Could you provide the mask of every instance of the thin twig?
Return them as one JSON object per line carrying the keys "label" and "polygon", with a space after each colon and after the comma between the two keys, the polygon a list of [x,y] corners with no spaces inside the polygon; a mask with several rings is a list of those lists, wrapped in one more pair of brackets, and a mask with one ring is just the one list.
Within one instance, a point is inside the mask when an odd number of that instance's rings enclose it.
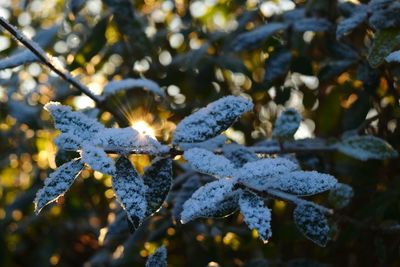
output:
{"label": "thin twig", "polygon": [[365,120],[357,129],[358,134],[362,134],[363,133],[365,129],[367,129],[370,124],[374,121],[378,119],[379,119],[379,118],[381,114],[377,114],[373,116],[372,117]]}
{"label": "thin twig", "polygon": [[108,108],[105,104],[105,100],[101,97],[96,95],[85,85],[75,78],[66,70],[61,68],[55,65],[52,60],[41,47],[32,40],[27,37],[4,18],[0,16],[0,25],[29,50],[45,65],[48,67],[61,78],[86,95],[94,101],[99,108],[103,108],[109,112],[117,119],[121,122],[127,121],[118,113],[114,109]]}

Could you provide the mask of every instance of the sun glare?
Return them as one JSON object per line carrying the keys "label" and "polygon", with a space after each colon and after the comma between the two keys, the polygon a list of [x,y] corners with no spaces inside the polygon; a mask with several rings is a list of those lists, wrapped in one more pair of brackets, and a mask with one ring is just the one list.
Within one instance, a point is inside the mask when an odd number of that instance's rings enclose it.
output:
{"label": "sun glare", "polygon": [[132,122],[131,127],[136,130],[141,134],[149,136],[155,139],[156,139],[155,135],[155,131],[147,122],[142,120],[140,120]]}

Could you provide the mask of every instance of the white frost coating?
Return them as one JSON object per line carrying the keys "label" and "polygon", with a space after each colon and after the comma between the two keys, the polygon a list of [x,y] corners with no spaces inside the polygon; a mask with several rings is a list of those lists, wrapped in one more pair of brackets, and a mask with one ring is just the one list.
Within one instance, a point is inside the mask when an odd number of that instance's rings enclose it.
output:
{"label": "white frost coating", "polygon": [[193,148],[184,152],[184,157],[194,169],[202,173],[208,174],[219,178],[232,176],[235,171],[235,166],[226,158],[224,156],[216,155],[212,152],[204,149],[198,148]]}
{"label": "white frost coating", "polygon": [[261,190],[269,188],[270,184],[269,179],[280,176],[299,169],[298,165],[287,159],[281,158],[274,158],[272,159],[263,159],[256,161],[247,163],[235,174],[239,182],[249,187],[257,190]]}
{"label": "white frost coating", "polygon": [[391,53],[385,58],[386,62],[391,63],[400,63],[400,50],[396,51],[395,51]]}
{"label": "white frost coating", "polygon": [[85,142],[82,146],[82,150],[81,154],[83,162],[84,162],[89,165],[92,169],[100,172],[105,174],[112,175],[115,173],[115,165],[113,160],[107,156],[107,155],[103,149],[99,147],[97,147]]}
{"label": "white frost coating", "polygon": [[59,167],[52,173],[49,176],[44,182],[44,187],[37,192],[36,197],[34,201],[35,205],[35,213],[38,214],[44,206],[54,201],[68,190],[79,174],[84,166],[83,162],[79,159],[75,159],[71,161],[64,164]]}
{"label": "white frost coating", "polygon": [[108,96],[117,93],[117,92],[127,90],[139,88],[145,88],[157,95],[162,96],[160,97],[165,97],[165,94],[157,83],[151,80],[147,79],[138,79],[128,78],[130,79],[126,79],[118,81],[112,81],[107,84],[104,89],[104,95]]}
{"label": "white frost coating", "polygon": [[231,197],[234,184],[234,179],[221,179],[209,183],[203,186],[194,192],[190,199],[185,202],[183,206],[183,210],[181,214],[181,222],[186,223],[197,218],[206,217],[212,217],[215,211],[218,210],[218,205],[226,199]]}
{"label": "white frost coating", "polygon": [[27,50],[23,51],[6,58],[0,60],[0,70],[6,69],[9,68],[13,68],[21,65],[39,61],[39,59],[31,52]]}
{"label": "white frost coating", "polygon": [[81,140],[90,142],[93,139],[94,135],[105,129],[104,126],[94,119],[89,118],[89,117],[82,113],[77,111],[72,111],[70,107],[62,105],[57,102],[50,102],[43,107],[52,115],[55,125],[55,127],[63,133],[66,133],[81,139]]}
{"label": "white frost coating", "polygon": [[227,96],[209,104],[207,107],[201,109],[185,118],[177,125],[173,140],[173,144],[184,143],[194,143],[201,142],[218,135],[230,126],[244,113],[252,110],[253,104],[248,100],[242,97]]}
{"label": "white frost coating", "polygon": [[146,267],[167,267],[167,251],[165,247],[163,246],[159,247],[158,247],[154,253],[149,257],[146,263]]}
{"label": "white frost coating", "polygon": [[277,31],[285,29],[287,25],[283,23],[275,23],[271,22],[273,23],[268,23],[255,29],[251,31],[240,34],[232,41],[231,46],[233,51],[240,51],[246,49],[250,49],[258,45]]}
{"label": "white frost coating", "polygon": [[180,143],[179,146],[182,150],[186,150],[197,147],[197,148],[201,148],[209,150],[213,150],[219,148],[223,146],[227,139],[228,138],[224,135],[219,135],[215,137],[214,137],[202,142],[196,143]]}
{"label": "white frost coating", "polygon": [[341,183],[337,183],[334,188],[333,187],[329,193],[329,202],[333,204],[335,208],[339,209],[344,207],[348,205],[353,197],[354,196],[354,192],[351,186]]}
{"label": "white frost coating", "polygon": [[311,205],[307,204],[301,204],[296,207],[293,213],[294,221],[300,232],[313,242],[322,247],[325,247],[329,239],[329,229],[328,222],[325,216],[317,209]]}
{"label": "white frost coating", "polygon": [[81,147],[82,140],[80,140],[77,136],[66,133],[62,133],[54,139],[54,142],[59,149],[68,150],[79,150]]}
{"label": "white frost coating", "polygon": [[365,5],[359,5],[349,18],[347,18],[343,20],[339,23],[337,27],[336,34],[337,39],[339,39],[346,35],[350,33],[367,19],[367,6]]}
{"label": "white frost coating", "polygon": [[106,150],[111,150],[123,153],[134,151],[144,153],[157,154],[161,152],[165,152],[168,148],[161,145],[158,141],[147,135],[142,134],[130,127],[125,128],[107,128],[97,134],[92,141],[94,145],[100,146]]}
{"label": "white frost coating", "polygon": [[128,214],[128,218],[136,228],[137,228],[144,219],[147,207],[146,194],[147,188],[144,183],[142,179],[128,159],[124,157],[120,157],[116,163],[116,170],[115,175],[112,176],[112,186],[117,198],[121,205]]}
{"label": "white frost coating", "polygon": [[352,136],[345,139],[338,143],[337,147],[339,151],[347,155],[360,160],[365,161],[369,159],[385,159],[398,157],[398,151],[394,150],[392,146],[384,140],[370,135],[366,135],[364,136]]}
{"label": "white frost coating", "polygon": [[239,203],[240,211],[242,214],[246,223],[250,229],[255,229],[258,233],[260,238],[266,243],[272,234],[270,222],[271,222],[271,213],[270,209],[266,207],[262,198],[255,194],[247,191],[243,191],[239,199]]}
{"label": "white frost coating", "polygon": [[289,108],[289,109],[284,110],[280,115],[275,122],[274,128],[272,132],[272,136],[275,138],[282,139],[288,139],[293,137],[300,125],[300,123],[302,119],[301,115],[294,109],[293,108]]}
{"label": "white frost coating", "polygon": [[303,196],[312,195],[320,193],[330,189],[334,187],[337,181],[333,176],[327,174],[319,173],[315,171],[295,171],[293,172],[287,173],[277,177],[274,177],[268,180],[268,188],[280,190],[289,193],[296,195]]}

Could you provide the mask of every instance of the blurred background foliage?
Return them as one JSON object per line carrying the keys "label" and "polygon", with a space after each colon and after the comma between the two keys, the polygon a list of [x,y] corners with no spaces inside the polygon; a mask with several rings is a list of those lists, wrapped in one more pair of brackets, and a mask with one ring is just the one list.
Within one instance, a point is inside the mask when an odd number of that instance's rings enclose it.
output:
{"label": "blurred background foliage", "polygon": [[[225,133],[228,138],[241,144],[252,145],[270,136],[273,123],[278,113],[285,107],[295,107],[305,117],[296,135],[296,139],[312,137],[339,138],[345,131],[358,129],[366,119],[378,114],[380,118],[361,130],[384,138],[398,150],[400,145],[399,130],[399,65],[383,62],[386,55],[399,47],[399,28],[391,26],[379,31],[364,22],[355,30],[338,41],[336,35],[337,24],[351,13],[355,6],[369,1],[301,0],[195,0],[151,0],[139,1],[119,0],[1,0],[0,13],[54,56],[54,61],[66,67],[94,92],[100,94],[108,81],[131,77],[143,77],[157,81],[167,94],[167,100],[161,100],[146,91],[125,92],[111,97],[106,101],[131,122],[143,120],[153,128],[158,139],[165,143],[169,142],[176,124],[194,110],[229,93],[253,98],[256,112],[245,116]],[[159,244],[166,244],[169,266],[400,266],[400,234],[367,230],[354,224],[332,222],[332,239],[327,248],[320,248],[300,235],[291,220],[291,207],[281,201],[273,201],[273,238],[264,246],[244,225],[242,217],[236,214],[225,219],[206,219],[183,225],[173,220],[178,204],[209,178],[192,173],[185,165],[175,164],[175,183],[164,208],[132,235],[111,191],[111,177],[85,169],[68,194],[38,216],[33,214],[33,199],[46,176],[70,155],[61,151],[57,152],[52,140],[57,134],[47,113],[41,107],[49,101],[59,101],[97,116],[109,127],[116,123],[110,113],[96,110],[92,100],[74,89],[37,62],[0,71],[0,266],[143,266],[146,258]],[[400,183],[399,160],[360,162],[338,153],[298,154],[302,167],[330,173],[354,188],[355,196],[351,204],[340,212],[352,216],[363,225],[382,225],[400,221]],[[0,34],[0,58],[21,53],[22,49],[7,33]],[[271,22],[289,22],[289,28],[261,36],[243,34]],[[131,156],[140,171],[151,162],[148,156]],[[317,196],[316,201],[329,206],[327,194]],[[304,17],[315,20],[304,22]]]}

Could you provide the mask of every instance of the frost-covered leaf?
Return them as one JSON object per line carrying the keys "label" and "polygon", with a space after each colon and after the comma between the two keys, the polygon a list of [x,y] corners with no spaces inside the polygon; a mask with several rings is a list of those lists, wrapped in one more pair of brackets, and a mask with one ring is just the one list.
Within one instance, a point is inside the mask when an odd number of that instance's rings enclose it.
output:
{"label": "frost-covered leaf", "polygon": [[214,176],[219,178],[232,176],[232,175],[236,167],[226,158],[224,156],[216,155],[212,152],[204,149],[198,148],[193,148],[184,152],[184,157],[194,169],[200,172]]}
{"label": "frost-covered leaf", "polygon": [[175,219],[179,220],[181,212],[182,212],[184,203],[188,200],[197,189],[201,186],[200,177],[199,175],[192,175],[185,181],[180,189],[177,193],[173,207],[173,214],[175,218]]}
{"label": "frost-covered leaf", "polygon": [[82,161],[89,165],[92,169],[108,175],[113,175],[115,171],[115,165],[113,160],[109,157],[108,156],[102,148],[94,146],[89,143],[84,143],[82,147],[82,153],[81,151]]}
{"label": "frost-covered leaf", "polygon": [[219,135],[215,137],[214,137],[202,142],[196,143],[180,143],[179,146],[182,150],[187,150],[193,148],[201,148],[209,150],[213,150],[219,148],[223,146],[227,139],[228,138],[224,135]]}
{"label": "frost-covered leaf", "polygon": [[146,267],[167,267],[167,251],[165,247],[163,246],[159,247],[158,247],[154,253],[149,257],[146,263]]}
{"label": "frost-covered leaf", "polygon": [[165,97],[165,93],[163,91],[157,83],[151,80],[147,79],[138,79],[128,78],[130,79],[126,79],[117,81],[112,81],[110,82],[105,86],[103,94],[107,96],[118,93],[118,92],[122,91],[126,91],[128,90],[144,88],[152,92],[157,95],[162,96],[160,97]]}
{"label": "frost-covered leaf", "polygon": [[243,214],[244,220],[250,229],[255,229],[258,233],[260,238],[266,243],[272,234],[271,227],[270,222],[271,224],[271,213],[270,209],[266,207],[263,199],[257,195],[248,191],[243,191],[239,199],[240,212]]}
{"label": "frost-covered leaf", "polygon": [[395,51],[389,54],[385,59],[386,62],[391,63],[400,63],[400,50],[396,51]]}
{"label": "frost-covered leaf", "polygon": [[36,195],[35,202],[35,213],[38,214],[44,206],[54,201],[59,197],[65,193],[70,187],[83,168],[84,165],[80,158],[78,158],[64,164],[59,167],[52,173],[49,176],[44,182],[44,187],[39,190]]}
{"label": "frost-covered leaf", "polygon": [[265,63],[265,71],[264,82],[268,83],[268,84],[273,82],[277,79],[282,77],[286,75],[289,70],[292,57],[290,52],[291,51],[283,50],[271,56]]}
{"label": "frost-covered leaf", "polygon": [[289,109],[284,110],[280,115],[275,122],[275,124],[272,133],[273,137],[279,139],[288,139],[293,138],[293,137],[297,130],[300,125],[300,123],[302,119],[301,115],[294,109],[293,108],[289,108]]}
{"label": "frost-covered leaf", "polygon": [[369,159],[384,159],[393,158],[398,156],[398,152],[388,143],[384,140],[374,136],[369,135],[361,136],[355,135],[357,136],[351,136],[346,138],[337,144],[337,147],[339,151],[349,156],[360,160],[365,161]]}
{"label": "frost-covered leaf", "polygon": [[90,118],[82,113],[76,111],[72,111],[70,107],[62,105],[57,102],[51,102],[46,104],[44,108],[50,113],[53,118],[56,128],[62,132],[76,137],[84,141],[92,141],[95,135],[104,129],[104,126],[94,119]]}
{"label": "frost-covered leaf", "polygon": [[354,193],[352,187],[346,184],[340,183],[338,183],[330,190],[329,195],[329,201],[335,208],[339,209],[344,207],[348,205],[353,197]]}
{"label": "frost-covered leaf", "polygon": [[219,215],[220,211],[219,205],[232,196],[233,192],[234,180],[228,179],[223,178],[213,182],[211,182],[201,187],[193,193],[190,199],[185,202],[183,206],[183,210],[181,214],[181,222],[186,223],[195,219],[205,217],[205,218],[214,217],[215,213]]}
{"label": "frost-covered leaf", "polygon": [[376,29],[395,28],[400,26],[400,18],[398,15],[400,11],[400,3],[396,1],[391,1],[390,5],[386,6],[384,5],[380,5],[380,7],[373,10],[372,9],[371,15],[369,19],[369,24]]}
{"label": "frost-covered leaf", "polygon": [[140,133],[131,127],[124,128],[107,128],[102,131],[93,138],[95,140],[92,140],[93,144],[103,148],[106,150],[110,150],[117,151],[123,154],[132,151],[143,153],[148,153],[154,155],[161,153],[166,151],[167,147],[161,145],[158,141],[147,135]]}
{"label": "frost-covered leaf", "polygon": [[54,142],[59,149],[70,150],[76,150],[80,149],[81,145],[81,141],[79,138],[79,137],[66,133],[62,133],[54,139]]}
{"label": "frost-covered leaf", "polygon": [[304,196],[317,194],[328,190],[334,187],[337,181],[333,176],[326,174],[321,173],[314,171],[296,171],[287,173],[280,176],[269,179],[268,182],[270,184],[269,188],[280,190],[291,194]]}
{"label": "frost-covered leaf", "polygon": [[239,34],[232,42],[230,46],[233,51],[239,51],[252,49],[262,45],[264,40],[268,38],[278,31],[286,29],[287,25],[282,23],[268,23],[255,29],[251,31]]}
{"label": "frost-covered leaf", "polygon": [[214,102],[185,118],[177,125],[173,140],[174,144],[183,143],[192,143],[201,142],[218,135],[230,126],[244,113],[249,111],[253,108],[253,104],[248,100],[242,97],[228,96],[220,99]]}
{"label": "frost-covered leaf", "polygon": [[116,170],[115,175],[112,176],[112,185],[117,199],[121,205],[125,210],[131,223],[137,228],[140,224],[144,218],[146,213],[147,208],[146,193],[147,188],[142,179],[135,169],[127,157],[120,157],[116,163]]}
{"label": "frost-covered leaf", "polygon": [[341,21],[338,25],[336,31],[336,35],[337,39],[340,39],[346,35],[350,33],[364,22],[367,18],[367,7],[364,5],[360,5],[355,8],[355,9],[351,16]]}
{"label": "frost-covered leaf", "polygon": [[293,213],[295,223],[298,228],[302,234],[315,243],[321,247],[325,247],[329,239],[329,229],[328,222],[325,216],[317,209],[313,206],[309,204],[301,204],[296,207]]}
{"label": "frost-covered leaf", "polygon": [[256,154],[244,146],[237,144],[228,144],[222,147],[223,155],[232,162],[235,166],[236,167],[241,167],[245,164],[249,162],[255,161],[259,159]]}
{"label": "frost-covered leaf", "polygon": [[372,67],[377,67],[384,62],[385,58],[394,50],[394,48],[400,44],[400,28],[391,28],[387,29],[383,29],[376,32],[374,40],[368,56],[368,61]]}
{"label": "frost-covered leaf", "polygon": [[18,66],[30,63],[39,61],[39,59],[31,52],[27,50],[23,51],[15,54],[10,56],[11,57],[4,58],[0,60],[0,70],[17,67]]}
{"label": "frost-covered leaf", "polygon": [[251,188],[258,190],[264,190],[269,188],[270,184],[269,179],[280,176],[299,169],[298,165],[287,159],[281,158],[272,158],[268,159],[263,159],[247,163],[235,174],[239,182]]}
{"label": "frost-covered leaf", "polygon": [[328,20],[321,18],[304,18],[294,23],[293,28],[296,31],[301,32],[310,31],[317,32],[321,32],[328,31],[332,25],[331,24]]}
{"label": "frost-covered leaf", "polygon": [[161,207],[169,192],[172,184],[172,160],[169,158],[155,158],[152,163],[151,166],[146,169],[143,178],[144,183],[147,187],[146,196],[147,206],[146,217],[154,213]]}

